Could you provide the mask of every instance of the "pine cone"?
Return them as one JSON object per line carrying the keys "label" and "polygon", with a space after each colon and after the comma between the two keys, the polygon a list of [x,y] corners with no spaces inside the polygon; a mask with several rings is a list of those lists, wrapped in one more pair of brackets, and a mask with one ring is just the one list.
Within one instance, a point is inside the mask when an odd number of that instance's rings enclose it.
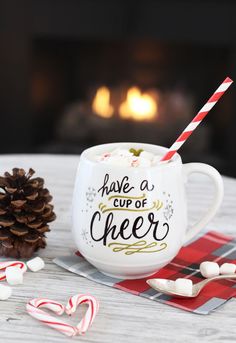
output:
{"label": "pine cone", "polygon": [[5,172],[4,177],[0,177],[0,255],[17,258],[28,258],[32,256],[34,252],[41,248],[45,248],[46,244],[45,233],[50,231],[48,223],[53,221],[56,217],[53,211],[53,205],[49,204],[52,199],[48,189],[44,188],[44,179],[40,178],[31,178],[35,171],[30,168],[27,174],[24,169],[13,168],[12,174]]}

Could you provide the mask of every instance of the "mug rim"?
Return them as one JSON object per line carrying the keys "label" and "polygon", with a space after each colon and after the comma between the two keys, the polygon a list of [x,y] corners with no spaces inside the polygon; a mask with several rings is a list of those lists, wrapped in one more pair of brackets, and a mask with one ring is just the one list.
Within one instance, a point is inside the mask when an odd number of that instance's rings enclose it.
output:
{"label": "mug rim", "polygon": [[132,142],[113,142],[111,143],[106,143],[92,146],[86,149],[82,152],[80,157],[80,161],[84,160],[95,166],[100,165],[98,167],[103,166],[107,168],[113,168],[132,171],[142,170],[149,169],[155,169],[175,167],[177,163],[178,164],[182,164],[182,160],[180,155],[176,152],[170,161],[164,161],[148,167],[135,168],[131,168],[130,166],[116,166],[109,164],[103,164],[96,161],[92,159],[89,155],[94,155],[94,150],[98,154],[103,151],[105,147],[109,149],[110,148],[114,149],[122,146],[124,147],[133,145],[135,149],[135,145],[137,145],[137,148],[151,148],[148,150],[156,151],[156,154],[162,152],[164,157],[164,155],[168,150],[168,148],[158,145],[146,143]]}

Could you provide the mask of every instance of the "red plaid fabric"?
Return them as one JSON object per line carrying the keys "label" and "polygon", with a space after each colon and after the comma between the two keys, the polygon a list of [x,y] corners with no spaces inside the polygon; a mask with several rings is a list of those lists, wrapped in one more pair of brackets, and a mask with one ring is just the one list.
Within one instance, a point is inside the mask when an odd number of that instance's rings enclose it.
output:
{"label": "red plaid fabric", "polygon": [[[198,269],[201,262],[206,261],[214,261],[220,264],[227,262],[232,263],[236,263],[236,242],[233,237],[227,236],[213,231],[206,234],[187,246],[183,247],[173,261],[149,278],[167,278],[175,281],[178,278],[189,278],[195,283],[200,282],[203,278]],[[209,313],[212,309],[219,306],[229,299],[236,296],[236,283],[228,280],[224,280],[211,283],[201,292],[197,298],[189,299],[183,299],[173,298],[164,295],[158,299],[162,302],[185,310],[202,314]],[[115,284],[114,287],[130,292],[137,295],[146,291],[148,294],[149,287],[146,283],[146,279],[142,279],[140,280],[125,280]],[[155,299],[155,293],[151,298]],[[215,298],[215,302],[211,300]]]}
{"label": "red plaid fabric", "polygon": [[[171,297],[157,292],[148,286],[145,279],[129,280],[119,280],[105,276],[88,263],[86,265],[83,257],[77,251],[76,256],[64,257],[55,259],[54,262],[63,267],[73,272],[83,276],[89,279],[121,290],[182,309],[199,314],[206,314],[218,307],[231,298],[236,296],[236,282],[229,280],[222,280],[211,283],[200,293],[198,297],[191,299],[180,299]],[[203,279],[199,271],[199,264],[204,261],[214,261],[220,264],[227,262],[232,263],[236,263],[236,241],[233,237],[227,236],[213,231],[207,233],[181,249],[173,261],[149,278],[167,278],[173,280],[180,278],[190,278],[195,284]]]}

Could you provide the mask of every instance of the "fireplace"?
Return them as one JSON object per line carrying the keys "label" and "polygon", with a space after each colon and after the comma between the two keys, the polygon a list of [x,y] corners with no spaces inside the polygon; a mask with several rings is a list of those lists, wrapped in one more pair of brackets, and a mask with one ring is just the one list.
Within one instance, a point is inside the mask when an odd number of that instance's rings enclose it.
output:
{"label": "fireplace", "polygon": [[[224,69],[228,56],[228,50],[223,48],[220,54],[217,47],[192,44],[169,44],[160,42],[156,40],[139,39],[133,40],[86,40],[66,41],[46,39],[39,39],[34,42],[32,85],[32,104],[40,125],[40,119],[43,124],[48,117],[52,124],[51,137],[43,142],[40,136],[40,151],[59,153],[80,153],[84,148],[96,144],[119,141],[138,141],[169,146],[194,115],[221,79],[216,75],[205,74],[205,69],[201,70],[203,50],[205,64],[213,70],[222,70],[222,77],[225,73]],[[227,114],[227,99],[215,109],[214,115],[210,115],[189,140],[182,150],[182,154],[185,159],[191,159],[208,160],[218,134],[217,130],[218,122],[223,107]],[[219,157],[211,157],[218,163]],[[50,117],[48,113],[54,113],[54,117]]]}

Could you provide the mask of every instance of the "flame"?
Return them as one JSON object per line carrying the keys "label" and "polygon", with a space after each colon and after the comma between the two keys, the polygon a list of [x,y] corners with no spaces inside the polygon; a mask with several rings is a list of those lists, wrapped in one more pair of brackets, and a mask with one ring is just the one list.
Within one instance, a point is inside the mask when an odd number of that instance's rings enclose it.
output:
{"label": "flame", "polygon": [[148,121],[154,119],[157,113],[157,104],[154,98],[150,95],[146,93],[142,94],[138,87],[133,87],[128,90],[126,100],[120,105],[119,112],[121,118],[128,119],[133,119],[139,121],[146,120]]}
{"label": "flame", "polygon": [[93,112],[100,116],[104,118],[110,118],[113,116],[114,110],[110,103],[110,92],[108,88],[104,86],[98,89],[94,98],[92,105]]}

